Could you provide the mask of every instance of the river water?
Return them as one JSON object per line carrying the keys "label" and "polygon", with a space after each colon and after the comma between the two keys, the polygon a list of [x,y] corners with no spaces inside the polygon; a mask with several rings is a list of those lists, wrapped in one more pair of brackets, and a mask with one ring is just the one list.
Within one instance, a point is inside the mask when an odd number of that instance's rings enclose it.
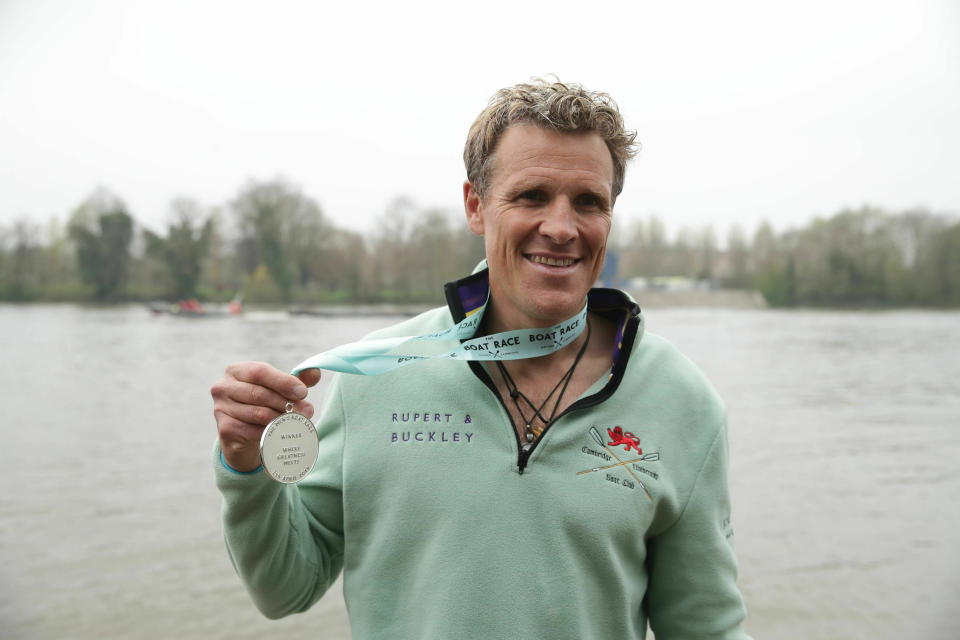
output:
{"label": "river water", "polygon": [[[275,622],[264,620],[252,606],[227,560],[220,533],[219,498],[212,482],[210,451],[215,434],[207,390],[229,361],[262,359],[287,369],[314,352],[354,339],[393,320],[389,318],[320,319],[266,314],[198,321],[151,316],[140,307],[0,306],[0,390],[3,415],[0,430],[0,638],[225,638],[350,638],[339,584],[310,612]],[[740,561],[740,581],[749,609],[748,629],[754,637],[772,640],[921,639],[954,640],[960,636],[954,625],[960,590],[960,312],[842,312],[691,309],[653,309],[647,315],[648,329],[670,339],[705,370],[726,400],[730,411],[735,540]],[[324,386],[310,396],[319,403]]]}

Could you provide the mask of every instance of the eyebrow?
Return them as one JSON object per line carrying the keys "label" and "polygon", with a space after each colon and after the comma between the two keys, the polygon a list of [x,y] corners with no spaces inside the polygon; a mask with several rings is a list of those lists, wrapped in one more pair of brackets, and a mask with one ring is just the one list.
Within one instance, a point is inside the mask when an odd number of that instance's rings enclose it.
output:
{"label": "eyebrow", "polygon": [[516,195],[526,191],[545,188],[542,180],[536,180],[528,178],[524,178],[508,188],[507,193],[511,195]]}

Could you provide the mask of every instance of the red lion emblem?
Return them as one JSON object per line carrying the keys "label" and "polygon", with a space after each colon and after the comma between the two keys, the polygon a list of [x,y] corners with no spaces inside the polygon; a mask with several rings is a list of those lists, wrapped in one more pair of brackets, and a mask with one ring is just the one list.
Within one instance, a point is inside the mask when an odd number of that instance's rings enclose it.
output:
{"label": "red lion emblem", "polygon": [[625,451],[629,452],[632,448],[636,450],[638,454],[642,454],[643,452],[639,445],[640,439],[630,432],[624,432],[621,426],[616,426],[612,429],[607,429],[608,435],[612,440],[606,444],[614,446],[625,445]]}

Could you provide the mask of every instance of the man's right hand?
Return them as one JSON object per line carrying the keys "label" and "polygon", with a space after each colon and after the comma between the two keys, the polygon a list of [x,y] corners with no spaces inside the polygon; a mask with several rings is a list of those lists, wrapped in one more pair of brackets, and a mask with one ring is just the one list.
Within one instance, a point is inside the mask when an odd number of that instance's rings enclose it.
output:
{"label": "man's right hand", "polygon": [[320,371],[316,369],[306,369],[296,377],[265,363],[255,362],[242,362],[229,365],[224,374],[210,389],[214,402],[214,414],[224,457],[228,465],[238,471],[252,471],[261,465],[259,442],[264,426],[285,411],[286,402],[295,402],[294,410],[310,418],[314,413],[314,407],[306,401],[307,387],[315,386],[320,379]]}

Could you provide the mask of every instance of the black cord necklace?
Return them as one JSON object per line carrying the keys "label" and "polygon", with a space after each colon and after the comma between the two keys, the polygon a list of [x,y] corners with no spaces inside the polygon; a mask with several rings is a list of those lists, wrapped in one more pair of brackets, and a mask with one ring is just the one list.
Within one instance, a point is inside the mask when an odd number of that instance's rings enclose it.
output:
{"label": "black cord necklace", "polygon": [[[588,315],[586,323],[587,335],[571,366],[554,387],[544,400],[542,404],[538,407],[522,392],[518,388],[512,377],[500,360],[495,362],[509,392],[514,405],[525,426],[524,436],[528,447],[543,431],[555,418],[561,401],[573,376],[575,370],[584,355],[591,336],[591,323]],[[560,390],[548,418],[543,415],[543,411],[559,388]],[[521,398],[534,411],[528,420],[521,408],[520,402]],[[533,425],[537,418],[543,425]]]}

